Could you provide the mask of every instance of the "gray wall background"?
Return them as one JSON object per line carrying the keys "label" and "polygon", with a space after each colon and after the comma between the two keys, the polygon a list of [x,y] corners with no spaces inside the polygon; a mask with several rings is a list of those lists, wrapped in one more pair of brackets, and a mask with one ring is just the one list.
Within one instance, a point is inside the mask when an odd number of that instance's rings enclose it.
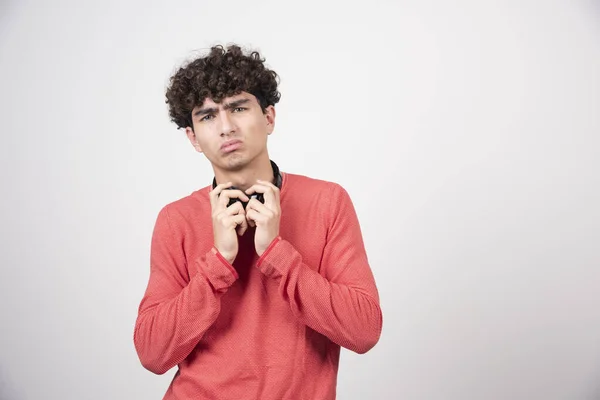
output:
{"label": "gray wall background", "polygon": [[236,42],[259,49],[282,78],[276,129],[269,142],[270,154],[283,170],[342,183],[354,200],[385,314],[380,344],[363,356],[343,351],[338,385],[339,399],[467,400],[600,399],[600,176],[600,4],[596,1],[521,1],[425,0],[351,2],[333,1],[125,2],[3,1],[0,6],[0,175],[2,179],[0,281],[0,398],[14,400],[53,399],[161,399],[175,371],[157,377],[140,366],[133,345],[133,326],[149,273],[149,242],[156,214],[163,205],[210,183],[213,174],[209,162],[193,150],[182,132],[169,122],[163,97],[167,80],[181,62],[216,43]]}

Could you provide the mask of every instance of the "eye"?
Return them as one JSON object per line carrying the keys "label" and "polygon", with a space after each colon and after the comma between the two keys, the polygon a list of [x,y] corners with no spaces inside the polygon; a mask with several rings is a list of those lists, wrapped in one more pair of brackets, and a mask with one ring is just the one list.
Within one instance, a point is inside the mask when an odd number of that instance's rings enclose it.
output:
{"label": "eye", "polygon": [[238,112],[246,110],[246,108],[242,107],[237,107],[233,109],[233,112]]}
{"label": "eye", "polygon": [[214,118],[214,115],[210,114],[209,114],[205,116],[200,119],[201,123],[203,121],[208,121],[210,119]]}

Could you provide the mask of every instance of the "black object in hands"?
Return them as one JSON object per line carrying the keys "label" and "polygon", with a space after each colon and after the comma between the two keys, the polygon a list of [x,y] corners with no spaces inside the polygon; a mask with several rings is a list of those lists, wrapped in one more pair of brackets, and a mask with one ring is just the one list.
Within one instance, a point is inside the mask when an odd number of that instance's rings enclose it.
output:
{"label": "black object in hands", "polygon": [[[273,170],[273,173],[275,178],[273,183],[281,190],[282,184],[283,179],[281,174],[277,165],[274,161],[270,160],[271,165]],[[235,198],[231,198],[228,203],[228,207],[233,204],[237,201],[241,202],[245,210],[248,202],[243,202],[241,199]],[[255,198],[264,204],[264,197],[262,193],[255,193],[248,197]],[[216,176],[213,179],[212,187],[213,189],[217,187]],[[231,187],[224,190],[233,189],[238,189],[234,186]]]}
{"label": "black object in hands", "polygon": [[[241,202],[245,210],[248,203],[249,202],[245,202],[238,198],[230,198],[228,203],[227,206],[228,207],[235,203],[236,202]],[[264,197],[262,193],[255,193],[247,197],[251,198],[249,199],[255,198],[259,201],[264,204]],[[232,186],[224,190],[237,190],[237,187],[233,186]]]}

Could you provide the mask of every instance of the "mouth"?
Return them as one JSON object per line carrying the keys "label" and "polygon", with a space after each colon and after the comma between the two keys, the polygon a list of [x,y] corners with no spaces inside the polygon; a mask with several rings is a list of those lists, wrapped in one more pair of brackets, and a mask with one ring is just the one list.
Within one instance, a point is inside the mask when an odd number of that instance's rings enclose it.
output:
{"label": "mouth", "polygon": [[238,140],[230,140],[232,141],[225,142],[220,148],[223,153],[228,153],[237,150],[242,144],[242,142]]}

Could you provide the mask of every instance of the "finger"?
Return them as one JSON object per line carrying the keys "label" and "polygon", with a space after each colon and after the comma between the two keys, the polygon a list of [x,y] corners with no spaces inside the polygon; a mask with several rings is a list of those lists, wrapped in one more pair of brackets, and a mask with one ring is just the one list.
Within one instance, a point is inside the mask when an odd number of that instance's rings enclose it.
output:
{"label": "finger", "polygon": [[271,187],[273,189],[274,193],[279,194],[280,190],[276,185],[271,182],[257,179],[257,182],[264,185]]}
{"label": "finger", "polygon": [[236,189],[227,189],[222,191],[219,197],[218,202],[219,206],[223,208],[227,208],[231,198],[236,198],[240,199],[245,202],[249,201],[248,197],[245,193],[240,190]]}
{"label": "finger", "polygon": [[212,209],[215,209],[217,205],[217,199],[218,199],[221,192],[225,189],[231,186],[232,186],[232,182],[225,182],[227,183],[220,184],[213,188],[209,191],[209,197]]}
{"label": "finger", "polygon": [[[267,186],[262,184],[256,183],[246,190],[245,193],[249,196],[251,196],[256,193],[260,193],[264,195],[271,191],[271,188]],[[264,196],[265,198],[266,200],[266,196]]]}
{"label": "finger", "polygon": [[231,216],[239,214],[245,214],[245,211],[243,206],[241,202],[237,202],[226,208],[222,211],[225,215]]}
{"label": "finger", "polygon": [[255,209],[252,209],[246,212],[246,216],[255,226],[258,225],[262,225],[265,221],[266,223],[266,216],[263,214],[258,213]]}
{"label": "finger", "polygon": [[246,190],[246,194],[251,195],[254,193],[262,193],[265,201],[265,205],[271,209],[275,211],[278,207],[279,201],[279,197],[276,195],[275,190],[279,191],[276,186],[271,184],[271,186],[261,183],[257,183],[252,186]]}
{"label": "finger", "polygon": [[264,214],[267,216],[273,215],[273,211],[267,207],[267,206],[256,199],[252,198],[248,203],[246,207],[246,213],[250,210],[254,210],[258,212],[260,214]]}
{"label": "finger", "polygon": [[228,220],[228,226],[235,229],[238,234],[240,236],[247,230],[248,226],[245,215],[239,214],[227,218],[229,219]]}
{"label": "finger", "polygon": [[252,219],[248,217],[248,211],[250,211],[249,205],[252,200],[250,200],[250,201],[246,207],[245,211],[244,209],[245,215],[245,217],[248,223],[249,227],[255,227],[256,225],[255,221]]}
{"label": "finger", "polygon": [[216,220],[222,226],[228,228],[237,226],[237,224],[231,225],[236,220],[231,218],[241,214],[245,218],[245,212],[241,203],[237,202],[231,206],[217,212],[215,216]]}
{"label": "finger", "polygon": [[237,225],[236,230],[238,234],[238,236],[242,236],[246,231],[248,228],[248,222],[245,214],[238,214],[233,217],[234,221]]}
{"label": "finger", "polygon": [[280,190],[276,185],[271,182],[261,180],[257,180],[258,183],[263,184],[269,187],[273,190],[273,192],[275,195],[276,200],[279,205],[280,201]]}

